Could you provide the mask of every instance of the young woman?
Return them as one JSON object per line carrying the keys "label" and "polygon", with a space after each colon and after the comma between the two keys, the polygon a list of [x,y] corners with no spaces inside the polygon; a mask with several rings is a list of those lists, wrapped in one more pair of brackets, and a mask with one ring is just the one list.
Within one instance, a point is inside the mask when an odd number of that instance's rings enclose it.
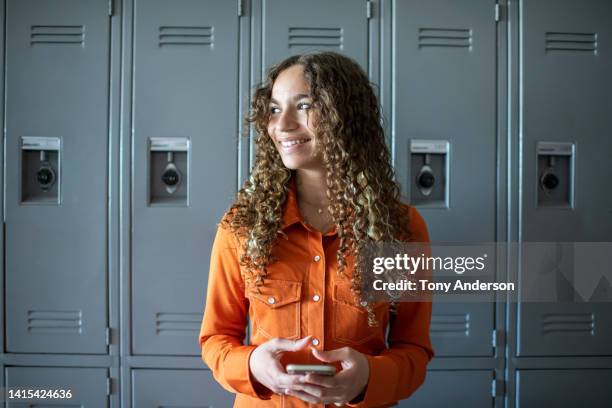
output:
{"label": "young woman", "polygon": [[[257,132],[257,155],[250,177],[219,226],[212,251],[206,305],[199,338],[203,359],[221,386],[237,394],[234,407],[306,407],[310,404],[330,404],[363,407],[386,407],[414,392],[424,382],[426,366],[433,355],[429,334],[431,303],[407,302],[397,304],[360,302],[361,279],[364,273],[358,261],[362,250],[367,243],[402,241],[429,242],[427,230],[423,220],[414,208],[401,203],[382,129],[378,102],[366,75],[354,61],[339,54],[327,52],[290,57],[270,70],[266,81],[255,91],[250,118]],[[288,374],[284,368],[291,363],[337,365],[337,375]],[[251,322],[250,345],[242,345],[248,318]]]}

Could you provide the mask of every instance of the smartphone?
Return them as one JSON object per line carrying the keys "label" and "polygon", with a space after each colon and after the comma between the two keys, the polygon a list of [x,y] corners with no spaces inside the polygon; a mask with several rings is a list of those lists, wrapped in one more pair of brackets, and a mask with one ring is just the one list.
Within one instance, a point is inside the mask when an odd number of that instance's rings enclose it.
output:
{"label": "smartphone", "polygon": [[309,374],[309,373],[321,375],[332,376],[336,374],[336,370],[335,366],[331,365],[315,365],[293,364],[288,364],[286,368],[287,373],[292,374]]}

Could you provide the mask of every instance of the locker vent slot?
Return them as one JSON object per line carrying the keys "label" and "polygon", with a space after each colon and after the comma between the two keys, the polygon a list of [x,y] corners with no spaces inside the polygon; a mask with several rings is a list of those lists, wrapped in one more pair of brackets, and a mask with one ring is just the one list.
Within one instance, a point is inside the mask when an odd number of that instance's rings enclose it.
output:
{"label": "locker vent slot", "polygon": [[550,313],[542,315],[541,326],[543,334],[548,335],[582,334],[590,335],[594,335],[595,327],[595,316],[591,313]]}
{"label": "locker vent slot", "polygon": [[157,407],[160,408],[214,408],[214,406],[208,405],[161,405]]}
{"label": "locker vent slot", "polygon": [[343,40],[343,33],[341,28],[325,28],[303,27],[289,27],[289,48],[298,47],[319,47],[342,48]]}
{"label": "locker vent slot", "polygon": [[191,336],[191,333],[199,331],[202,317],[201,314],[191,313],[175,313],[161,312],[155,314],[156,328],[156,334],[181,335],[187,334]]}
{"label": "locker vent slot", "polygon": [[419,48],[439,47],[456,48],[466,48],[471,50],[472,44],[472,30],[470,29],[433,28],[420,28],[418,35],[418,44]]}
{"label": "locker vent slot", "polygon": [[214,42],[214,27],[208,26],[204,26],[200,27],[196,26],[159,26],[159,47],[166,46],[206,46],[212,49]]}
{"label": "locker vent slot", "polygon": [[597,34],[593,33],[579,33],[557,32],[545,32],[545,51],[548,53],[573,53],[582,54],[587,53],[595,55],[597,54]]}
{"label": "locker vent slot", "polygon": [[437,336],[469,336],[470,322],[469,323],[470,317],[468,313],[434,314],[432,316],[430,330],[431,334]]}
{"label": "locker vent slot", "polygon": [[83,47],[85,38],[85,28],[81,25],[31,25],[30,44],[33,45],[40,44],[77,45]]}
{"label": "locker vent slot", "polygon": [[28,332],[45,333],[80,334],[82,329],[82,311],[78,310],[70,311],[44,310],[28,310],[27,315],[27,324]]}

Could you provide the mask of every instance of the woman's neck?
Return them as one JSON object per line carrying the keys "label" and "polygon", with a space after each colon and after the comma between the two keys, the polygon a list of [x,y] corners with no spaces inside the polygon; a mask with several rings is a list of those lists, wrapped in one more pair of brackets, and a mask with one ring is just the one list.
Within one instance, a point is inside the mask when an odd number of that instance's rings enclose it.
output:
{"label": "woman's neck", "polygon": [[327,206],[328,200],[326,193],[327,189],[325,171],[323,170],[319,171],[313,170],[297,170],[296,175],[297,195],[299,201],[305,201],[307,204],[319,206]]}

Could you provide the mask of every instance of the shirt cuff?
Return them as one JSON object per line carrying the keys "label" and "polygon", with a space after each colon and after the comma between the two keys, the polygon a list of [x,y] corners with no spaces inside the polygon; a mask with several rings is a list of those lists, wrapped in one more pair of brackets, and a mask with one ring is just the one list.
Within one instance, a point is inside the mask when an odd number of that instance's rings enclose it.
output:
{"label": "shirt cuff", "polygon": [[365,390],[365,396],[362,392],[358,397],[364,397],[357,402],[352,401],[346,404],[348,407],[363,408],[373,406],[383,405],[396,395],[396,386],[394,381],[380,381],[381,378],[387,378],[390,373],[392,378],[397,369],[393,361],[385,356],[374,356],[366,355],[369,366],[369,376],[368,383]]}
{"label": "shirt cuff", "polygon": [[272,394],[270,390],[258,383],[251,375],[249,365],[250,356],[256,346],[248,345],[250,346],[241,346],[233,348],[228,354],[224,362],[225,368],[225,376],[228,384],[239,393],[244,394],[261,399],[270,399]]}

